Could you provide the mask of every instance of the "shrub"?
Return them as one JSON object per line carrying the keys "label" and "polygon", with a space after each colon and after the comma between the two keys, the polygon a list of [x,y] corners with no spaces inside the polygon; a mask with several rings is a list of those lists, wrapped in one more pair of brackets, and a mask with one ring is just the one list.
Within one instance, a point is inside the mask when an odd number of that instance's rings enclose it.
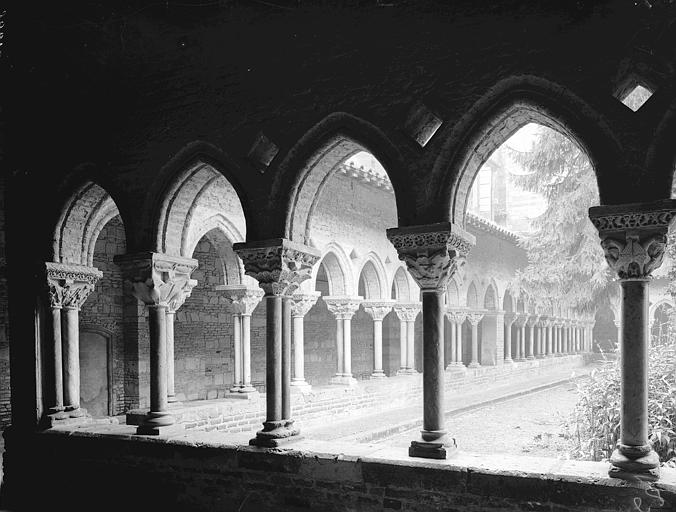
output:
{"label": "shrub", "polygon": [[[567,427],[568,435],[572,442],[572,458],[588,460],[604,460],[609,458],[619,438],[620,430],[620,374],[619,353],[614,357],[605,356],[599,366],[592,371],[590,378],[577,382],[579,398]],[[651,343],[649,350],[649,391],[648,400],[649,422],[649,440],[663,463],[676,457],[676,432],[674,428],[676,421],[676,352],[674,348],[675,336],[670,336],[666,343]]]}

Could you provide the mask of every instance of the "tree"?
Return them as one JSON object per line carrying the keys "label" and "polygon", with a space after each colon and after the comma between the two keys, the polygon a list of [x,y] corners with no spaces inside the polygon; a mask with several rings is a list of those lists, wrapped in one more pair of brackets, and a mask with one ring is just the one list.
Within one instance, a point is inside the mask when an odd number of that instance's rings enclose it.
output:
{"label": "tree", "polygon": [[535,132],[534,142],[530,151],[519,151],[509,148],[509,155],[526,173],[514,176],[515,184],[524,189],[542,194],[547,203],[546,211],[532,221],[533,232],[525,235],[520,243],[527,253],[529,262],[526,268],[517,273],[516,286],[531,291],[532,298],[548,297],[539,306],[550,307],[552,302],[559,302],[582,311],[594,311],[596,307],[616,292],[616,286],[611,286],[612,275],[605,260],[596,230],[588,218],[588,207],[599,204],[596,179],[590,162],[583,150],[571,139],[555,130],[542,126]]}

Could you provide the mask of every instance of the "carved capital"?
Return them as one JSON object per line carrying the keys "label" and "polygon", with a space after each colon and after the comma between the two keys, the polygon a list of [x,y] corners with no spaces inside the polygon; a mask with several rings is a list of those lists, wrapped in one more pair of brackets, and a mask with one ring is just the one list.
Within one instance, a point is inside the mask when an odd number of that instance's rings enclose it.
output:
{"label": "carved capital", "polygon": [[422,290],[444,290],[450,277],[460,270],[465,264],[467,256],[476,239],[460,227],[447,222],[430,225],[387,229],[387,236],[397,251],[400,259],[406,263],[408,271]]}
{"label": "carved capital", "polygon": [[446,315],[450,322],[457,324],[463,324],[466,318],[466,312],[462,311],[454,310],[447,310]]}
{"label": "carved capital", "polygon": [[245,285],[220,285],[215,287],[215,290],[224,292],[226,300],[231,304],[234,314],[247,315],[251,315],[264,296],[264,292],[259,288],[250,288]]}
{"label": "carved capital", "polygon": [[192,290],[197,284],[197,280],[189,279],[185,284],[183,288],[180,293],[175,294],[172,300],[168,301],[168,313],[174,313],[183,305],[185,301],[191,294]]}
{"label": "carved capital", "polygon": [[320,296],[320,292],[313,292],[309,293],[297,293],[293,295],[291,305],[291,312],[293,317],[304,317],[315,304]]}
{"label": "carved capital", "polygon": [[590,208],[589,215],[592,222],[598,230],[606,260],[621,280],[628,279],[647,279],[651,277],[651,273],[661,265],[666,247],[668,229],[673,221],[676,213],[676,200],[664,200],[652,203],[643,203],[609,206],[601,206]]}
{"label": "carved capital", "polygon": [[320,253],[313,248],[284,239],[276,239],[265,241],[233,244],[234,249],[243,262],[246,274],[256,279],[266,295],[290,296],[297,290],[301,283],[311,277],[312,267],[320,260]]}
{"label": "carved capital", "polygon": [[47,262],[45,265],[45,269],[48,293],[51,307],[55,307],[74,308],[79,310],[95,286],[96,282],[103,276],[102,272],[95,268],[81,265]]}
{"label": "carved capital", "polygon": [[124,278],[125,284],[136,298],[147,305],[163,305],[169,307],[172,303],[178,306],[183,302],[196,282],[190,279],[191,274],[197,266],[197,260],[189,258],[171,256],[159,253],[149,252],[114,257],[114,261],[121,267]]}
{"label": "carved capital", "polygon": [[421,311],[422,309],[422,304],[419,302],[412,302],[408,303],[396,303],[393,305],[393,309],[400,321],[413,322]]}
{"label": "carved capital", "polygon": [[504,315],[504,322],[507,327],[511,327],[514,322],[516,321],[517,317],[516,313],[509,312]]}
{"label": "carved capital", "polygon": [[327,305],[330,312],[338,319],[351,319],[352,317],[359,307],[363,299],[362,297],[336,297],[338,296],[330,297],[327,296],[322,298]]}
{"label": "carved capital", "polygon": [[374,321],[378,320],[382,321],[387,314],[391,311],[395,302],[394,300],[371,300],[363,302],[363,307],[365,311],[369,314]]}
{"label": "carved capital", "polygon": [[541,317],[536,315],[532,315],[527,318],[527,322],[529,326],[534,326],[539,323]]}
{"label": "carved capital", "polygon": [[484,313],[475,312],[471,312],[467,314],[466,318],[470,323],[472,326],[476,326],[481,320],[484,316]]}

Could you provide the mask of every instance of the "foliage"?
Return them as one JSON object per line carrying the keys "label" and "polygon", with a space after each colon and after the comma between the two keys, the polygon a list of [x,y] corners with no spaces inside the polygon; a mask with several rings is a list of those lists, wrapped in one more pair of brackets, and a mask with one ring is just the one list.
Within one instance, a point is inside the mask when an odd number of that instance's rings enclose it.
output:
{"label": "foliage", "polygon": [[[590,378],[578,383],[579,398],[567,428],[568,434],[573,446],[571,457],[586,460],[603,460],[609,458],[619,438],[620,430],[620,368],[619,357],[607,357],[599,367],[593,370]],[[649,425],[649,440],[663,463],[676,457],[676,396],[675,363],[676,359],[675,337],[672,333],[666,343],[652,343],[649,349],[649,393],[648,397]]]}
{"label": "foliage", "polygon": [[[533,233],[524,237],[521,243],[528,254],[529,265],[517,274],[517,288],[529,290],[531,297],[546,297],[580,310],[593,311],[617,287],[610,287],[611,275],[604,258],[597,233],[588,217],[588,208],[599,203],[596,178],[591,165],[584,151],[568,137],[552,129],[542,126],[535,134],[535,139],[530,151],[520,152],[511,149],[512,159],[523,168],[526,174],[515,177],[515,184],[524,189],[541,194],[547,200],[547,207],[543,214],[533,220]],[[553,304],[543,303],[535,305],[549,307]]]}

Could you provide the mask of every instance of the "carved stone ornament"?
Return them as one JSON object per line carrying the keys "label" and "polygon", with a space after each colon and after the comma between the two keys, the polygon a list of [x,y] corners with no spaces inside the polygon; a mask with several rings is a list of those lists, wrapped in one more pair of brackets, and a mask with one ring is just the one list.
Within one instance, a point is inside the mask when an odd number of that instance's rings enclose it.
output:
{"label": "carved stone ornament", "polygon": [[422,309],[422,303],[418,302],[413,302],[409,303],[396,303],[392,306],[395,312],[400,321],[414,322],[416,318]]}
{"label": "carved stone ornament", "polygon": [[185,294],[192,290],[190,275],[198,265],[197,260],[151,252],[119,256],[113,259],[120,267],[124,276],[125,284],[136,298],[147,305],[163,305],[169,307],[171,303],[178,304],[185,300]]}
{"label": "carved stone ornament", "polygon": [[463,324],[466,318],[467,314],[465,311],[451,310],[446,311],[446,315],[450,322],[457,324]]}
{"label": "carved stone ornament", "polygon": [[444,290],[449,279],[464,266],[468,254],[475,241],[474,237],[459,227],[447,222],[432,225],[387,229],[387,236],[397,251],[400,259],[406,263],[408,270],[422,290]]}
{"label": "carved stone ornament", "polygon": [[666,247],[667,232],[676,215],[676,201],[671,199],[648,203],[643,203],[609,206],[590,207],[589,216],[599,233],[606,260],[611,268],[615,271],[620,279],[647,279],[651,277],[651,273],[661,265]]}
{"label": "carved stone ornament", "polygon": [[291,309],[292,317],[304,317],[315,304],[320,296],[320,292],[311,292],[309,293],[297,293],[292,296]]}
{"label": "carved stone ornament", "polygon": [[532,315],[527,318],[527,323],[529,326],[533,326],[537,325],[540,319],[540,316],[536,315]]}
{"label": "carved stone ornament", "polygon": [[338,319],[351,319],[363,300],[363,298],[358,296],[356,297],[322,297],[330,312]]}
{"label": "carved stone ornament", "polygon": [[47,262],[45,266],[46,278],[49,298],[51,307],[75,308],[79,310],[95,286],[96,282],[103,276],[102,272],[95,268],[81,265]]}
{"label": "carved stone ornament", "polygon": [[181,293],[176,294],[172,300],[168,304],[168,313],[174,313],[183,305],[185,301],[191,294],[192,290],[197,284],[197,280],[189,279],[184,286]]}
{"label": "carved stone ornament", "polygon": [[504,322],[507,327],[511,327],[511,326],[517,319],[517,315],[514,313],[509,312],[504,315]]}
{"label": "carved stone ornament", "polygon": [[316,249],[284,239],[277,239],[267,241],[247,243],[234,243],[234,249],[243,262],[246,274],[256,279],[266,295],[290,296],[298,289],[300,284],[311,277],[312,267],[320,260],[320,253]]}
{"label": "carved stone ornament", "polygon": [[216,290],[224,292],[226,300],[230,303],[234,314],[247,315],[251,315],[264,296],[264,292],[259,288],[251,288],[244,285],[222,285],[216,287]]}
{"label": "carved stone ornament", "polygon": [[481,320],[484,316],[484,313],[474,312],[470,312],[472,313],[468,313],[466,317],[472,326],[476,326]]}
{"label": "carved stone ornament", "polygon": [[392,311],[393,306],[395,302],[394,300],[369,300],[363,302],[363,307],[366,313],[368,313],[374,321],[378,320],[382,321],[388,313]]}

